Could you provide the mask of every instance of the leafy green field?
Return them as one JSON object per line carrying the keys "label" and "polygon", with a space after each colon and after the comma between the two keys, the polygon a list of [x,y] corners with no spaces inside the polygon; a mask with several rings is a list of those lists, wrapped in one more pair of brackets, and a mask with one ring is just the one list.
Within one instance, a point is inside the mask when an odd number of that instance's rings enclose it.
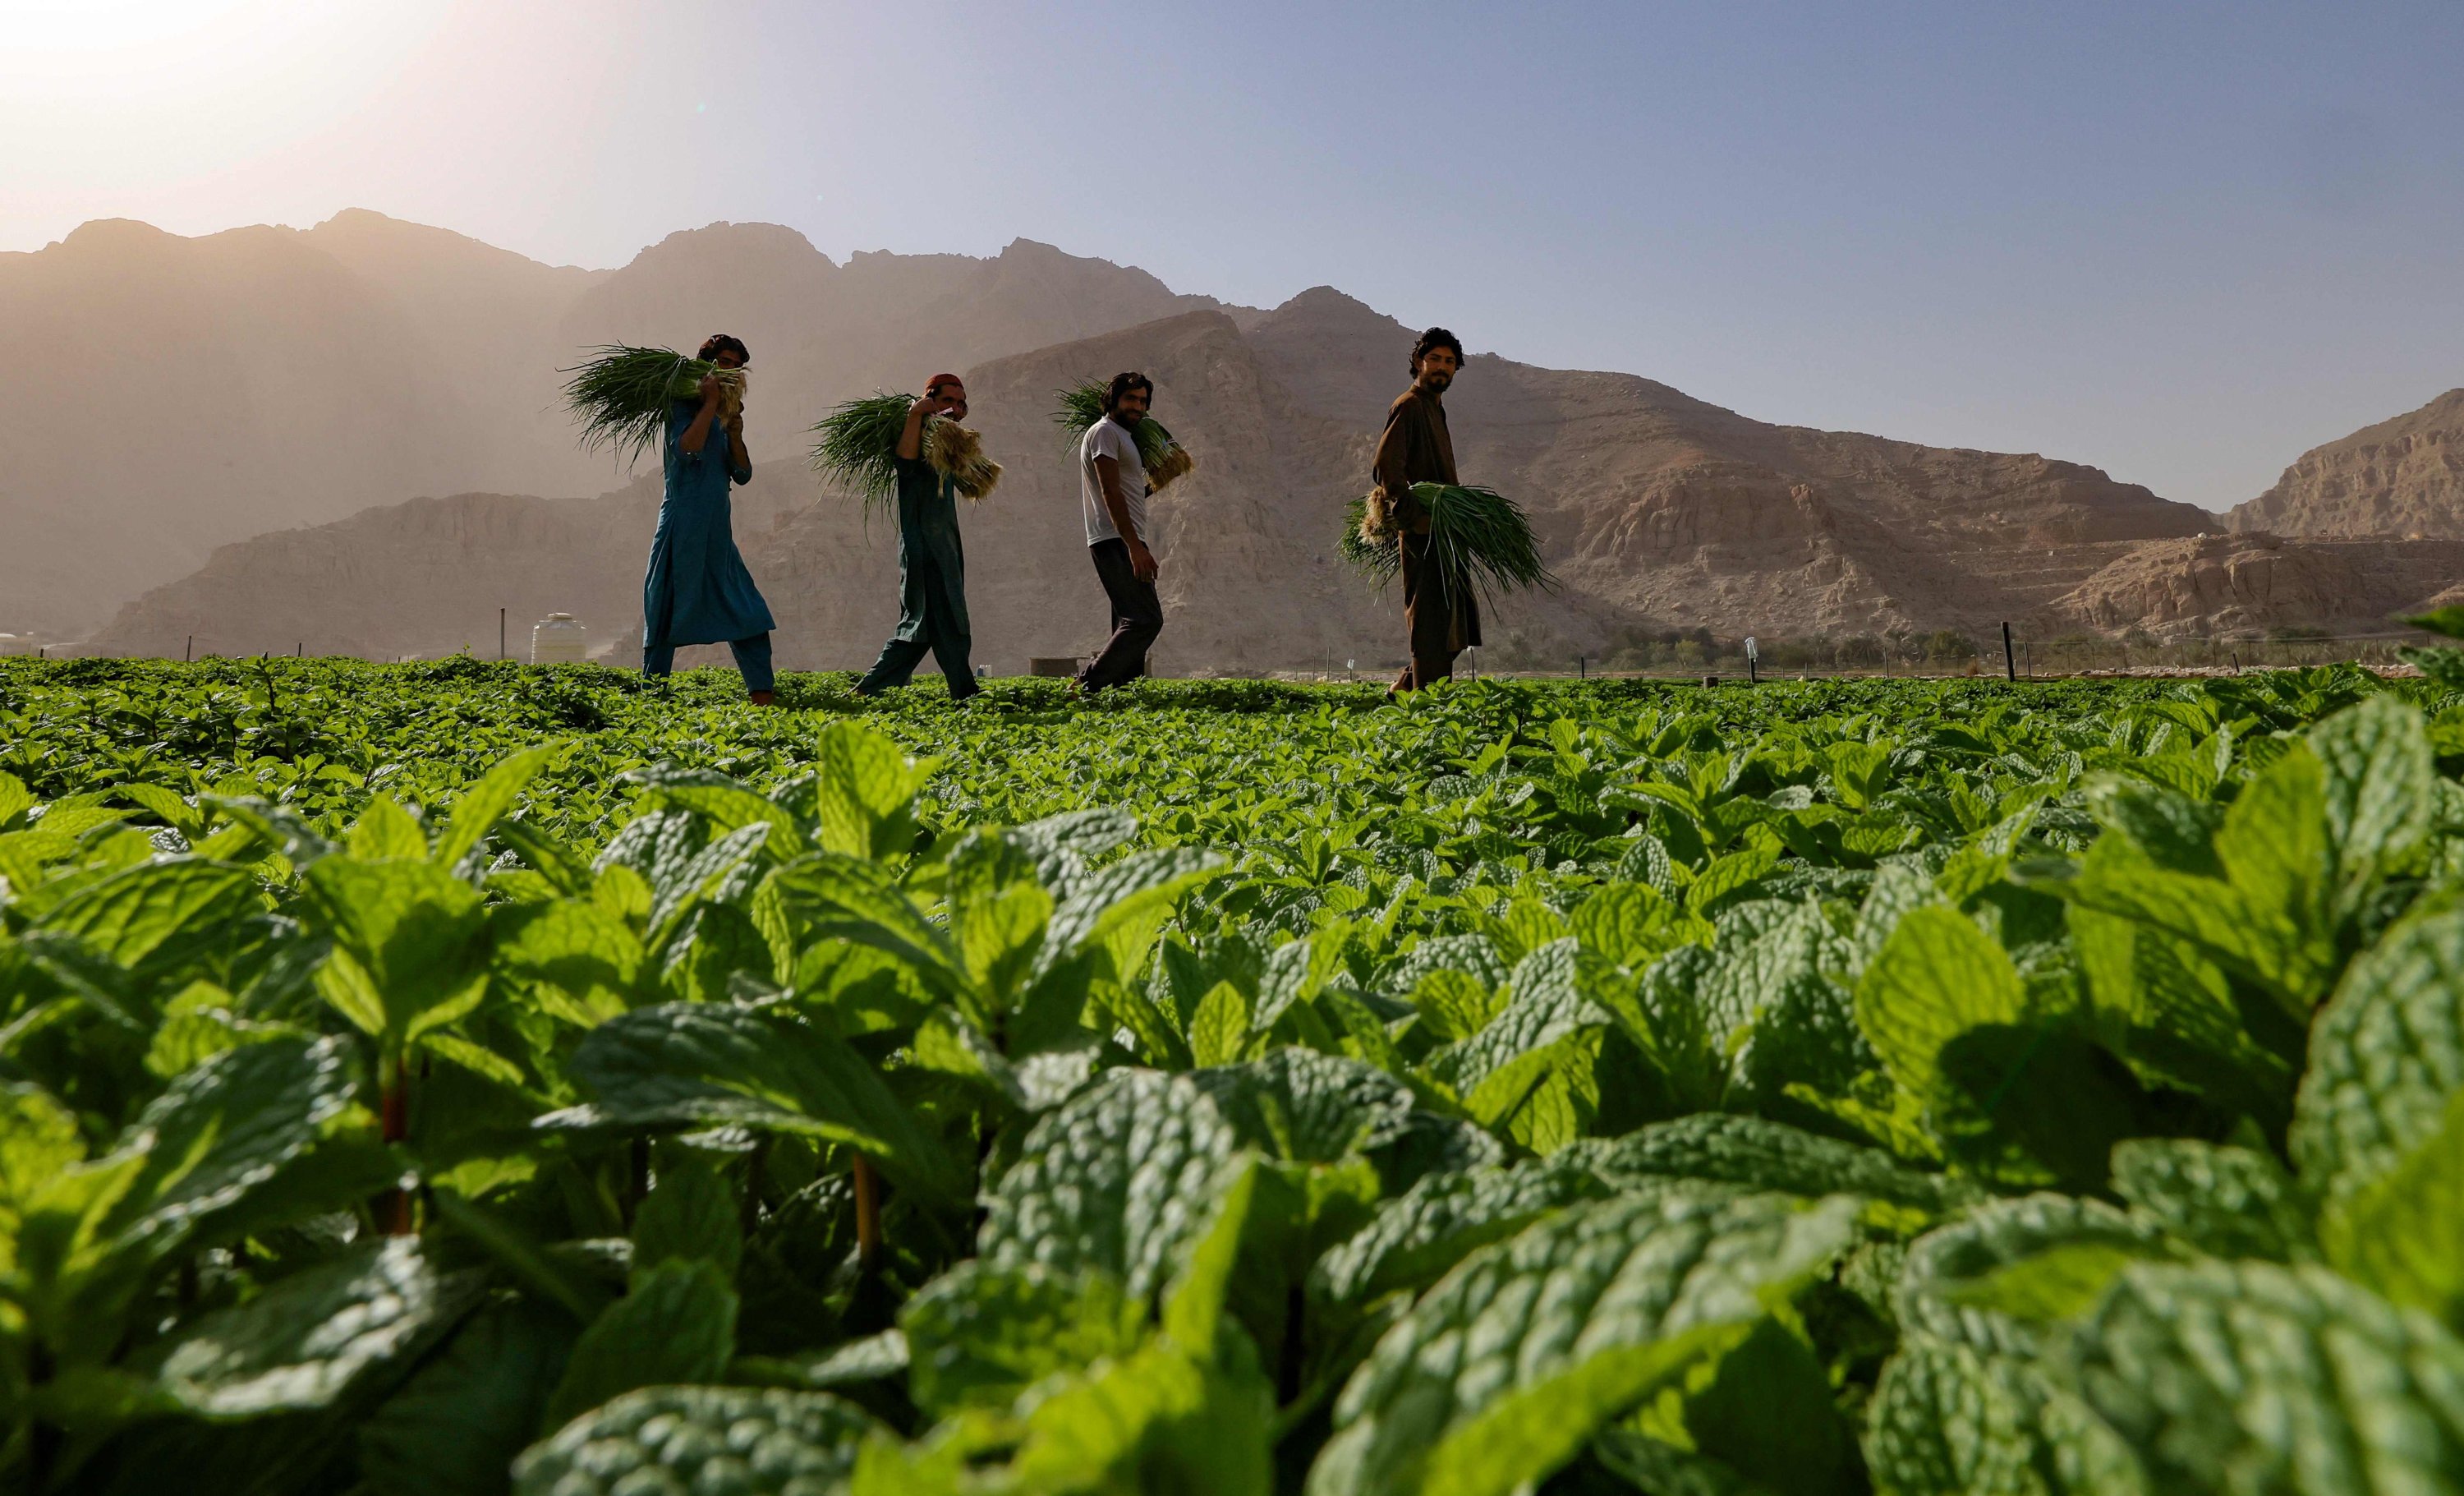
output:
{"label": "leafy green field", "polygon": [[709,671],[651,693],[617,671],[444,663],[0,661],[0,1466],[13,1489],[143,1493],[1221,1493],[2432,1492],[2464,1486],[2464,693],[2331,669],[2175,685],[1467,683],[1390,706],[1375,689],[1154,682],[1083,707],[1049,683],[1003,682],[962,708],[932,687],[859,703],[843,676],[788,677],[766,713]]}

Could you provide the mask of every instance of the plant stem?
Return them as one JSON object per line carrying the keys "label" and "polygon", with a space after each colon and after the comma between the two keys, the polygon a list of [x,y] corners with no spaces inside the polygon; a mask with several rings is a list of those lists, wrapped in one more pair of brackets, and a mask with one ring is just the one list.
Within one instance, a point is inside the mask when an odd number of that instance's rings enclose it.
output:
{"label": "plant stem", "polygon": [[852,1160],[852,1173],[855,1194],[859,1266],[869,1272],[877,1262],[881,1242],[881,1233],[877,1182],[870,1163],[862,1154],[855,1154]]}
{"label": "plant stem", "polygon": [[[407,1141],[409,1079],[406,1056],[396,1055],[383,1088],[381,1097],[382,1139],[389,1145]],[[380,1197],[374,1209],[379,1230],[387,1236],[407,1236],[413,1233],[410,1198],[398,1184]]]}
{"label": "plant stem", "polygon": [[636,1137],[629,1143],[627,1186],[623,1204],[622,1221],[629,1232],[634,1223],[641,1202],[649,1188],[650,1156],[650,1145],[648,1137]]}
{"label": "plant stem", "polygon": [[766,1134],[757,1138],[747,1159],[745,1191],[739,1221],[741,1236],[749,1242],[759,1225],[762,1180],[770,1140]]}
{"label": "plant stem", "polygon": [[[40,1493],[48,1487],[51,1475],[64,1441],[64,1430],[38,1416],[30,1419],[28,1450],[28,1492]],[[40,1389],[52,1379],[55,1369],[53,1356],[48,1347],[37,1336],[30,1351],[28,1372],[30,1390]]]}

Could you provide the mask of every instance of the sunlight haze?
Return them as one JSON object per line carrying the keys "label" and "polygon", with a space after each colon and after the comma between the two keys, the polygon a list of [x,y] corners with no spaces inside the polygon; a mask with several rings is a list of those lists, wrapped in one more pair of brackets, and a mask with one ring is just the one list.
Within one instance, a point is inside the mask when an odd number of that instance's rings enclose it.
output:
{"label": "sunlight haze", "polygon": [[989,254],[1020,235],[1150,270],[1177,290],[1265,306],[1329,283],[1413,324],[1445,320],[1478,347],[1550,365],[1628,369],[1766,420],[2071,458],[2213,509],[2254,496],[2301,450],[2464,383],[2464,96],[2451,77],[2464,35],[2456,6],[1264,5],[1087,11],[1003,6],[211,0],[0,1],[1,250],[35,251],[91,218],[135,217],[185,235],[267,221],[306,228],[354,205],[449,229],[552,263],[615,267],[671,231],[723,219],[785,224],[835,258],[867,249]]}

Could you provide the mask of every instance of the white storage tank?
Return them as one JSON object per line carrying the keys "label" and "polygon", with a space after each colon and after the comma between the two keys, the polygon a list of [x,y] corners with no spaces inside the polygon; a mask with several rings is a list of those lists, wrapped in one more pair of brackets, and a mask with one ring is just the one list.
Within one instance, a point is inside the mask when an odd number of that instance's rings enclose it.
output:
{"label": "white storage tank", "polygon": [[587,627],[568,613],[554,612],[534,627],[530,660],[532,664],[581,663],[586,658]]}
{"label": "white storage tank", "polygon": [[38,646],[34,636],[11,633],[0,633],[0,656],[28,655],[36,653]]}

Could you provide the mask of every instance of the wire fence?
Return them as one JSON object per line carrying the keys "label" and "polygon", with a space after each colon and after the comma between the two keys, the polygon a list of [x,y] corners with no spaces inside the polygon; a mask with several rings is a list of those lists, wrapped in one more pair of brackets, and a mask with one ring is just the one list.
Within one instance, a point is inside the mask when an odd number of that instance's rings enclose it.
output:
{"label": "wire fence", "polygon": [[[1788,638],[1769,642],[1703,636],[1707,630],[1597,653],[1533,645],[1518,638],[1464,651],[1455,668],[1458,677],[1530,679],[1759,680],[1890,678],[2044,680],[2108,675],[2191,676],[2350,663],[2380,671],[2409,671],[2401,650],[2445,642],[2417,630],[2339,633],[2319,629],[2284,628],[2269,631],[2164,640],[2139,634],[2111,637],[2077,632],[2050,635],[2011,634],[2007,653],[1999,636],[1978,641],[1946,631],[1919,638]],[[473,638],[456,650],[396,652],[319,649],[315,654],[399,663],[467,653],[475,657],[527,661],[531,654],[530,629],[492,618],[495,639]],[[1364,648],[1357,656],[1318,668],[1197,670],[1196,674],[1330,682],[1391,681],[1402,661],[1381,661]],[[198,633],[184,636],[177,656],[187,660],[311,654],[308,638],[277,642]],[[73,646],[34,647],[1,653],[60,657],[86,652]],[[624,649],[610,655],[603,647],[591,655],[604,663],[632,663]],[[1172,674],[1157,651],[1150,672]]]}
{"label": "wire fence", "polygon": [[[2043,637],[2011,636],[2007,658],[1998,637],[1987,648],[1949,649],[1936,635],[1926,649],[1864,638],[1842,640],[1791,640],[1748,651],[1745,640],[1683,641],[1674,648],[1589,654],[1496,646],[1466,650],[1458,662],[1457,676],[1523,679],[1606,679],[1752,681],[1881,678],[2047,680],[2101,676],[2200,676],[2349,663],[2379,671],[2409,672],[2402,649],[2442,644],[2439,638],[2415,630],[2339,634],[2308,629],[2280,629],[2270,633],[2160,640],[2074,633]],[[1369,680],[1390,677],[1400,664],[1379,669],[1347,667],[1272,672],[1277,678],[1330,681]]]}

